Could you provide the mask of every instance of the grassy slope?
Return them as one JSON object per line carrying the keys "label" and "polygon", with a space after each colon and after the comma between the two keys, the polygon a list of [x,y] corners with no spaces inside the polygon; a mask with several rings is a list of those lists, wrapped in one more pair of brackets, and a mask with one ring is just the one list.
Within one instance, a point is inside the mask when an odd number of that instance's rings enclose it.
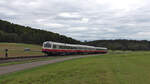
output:
{"label": "grassy slope", "polygon": [[[9,49],[8,55],[10,56],[8,57],[17,56],[28,56],[39,55],[43,55],[43,53],[39,52],[31,52],[34,51],[41,51],[41,46],[37,45],[26,44],[16,43],[0,43],[0,57],[4,57],[5,54],[4,49],[7,49],[5,48]],[[24,52],[24,50],[25,48],[29,48],[33,51],[28,52]]]}
{"label": "grassy slope", "polygon": [[21,71],[6,75],[0,76],[0,84],[150,84],[150,79],[149,81],[150,75],[150,60],[149,62],[150,56],[150,52],[131,52],[128,54],[112,54],[97,56],[90,57],[73,60],[71,60],[60,63],[51,64],[35,68],[28,70]]}

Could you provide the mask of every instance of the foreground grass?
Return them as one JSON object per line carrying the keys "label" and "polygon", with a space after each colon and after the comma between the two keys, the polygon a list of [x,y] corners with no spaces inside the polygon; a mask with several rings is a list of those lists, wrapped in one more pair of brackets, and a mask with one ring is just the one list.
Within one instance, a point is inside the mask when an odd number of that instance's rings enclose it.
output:
{"label": "foreground grass", "polygon": [[95,56],[84,58],[66,61],[59,63],[51,64],[35,68],[27,70],[17,72],[10,74],[0,76],[0,84],[150,84],[150,79],[149,81],[150,75],[150,52],[129,52],[131,53],[121,54],[109,54],[105,55]]}
{"label": "foreground grass", "polygon": [[[10,57],[25,56],[32,56],[43,55],[43,54],[41,51],[40,53],[42,46],[29,44],[15,43],[0,43],[0,58],[4,57],[5,55],[4,49],[5,50],[6,49],[10,50],[8,52],[8,56]],[[32,51],[25,52],[24,49],[26,48],[30,48],[31,50]]]}

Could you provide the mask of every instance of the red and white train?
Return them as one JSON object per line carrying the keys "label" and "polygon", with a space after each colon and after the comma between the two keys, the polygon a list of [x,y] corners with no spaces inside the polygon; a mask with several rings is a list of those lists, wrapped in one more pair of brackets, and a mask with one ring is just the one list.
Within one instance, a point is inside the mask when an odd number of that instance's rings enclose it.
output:
{"label": "red and white train", "polygon": [[61,43],[49,41],[47,41],[43,43],[43,45],[42,52],[46,53],[48,55],[65,55],[80,54],[94,54],[103,53],[107,53],[107,48],[101,47],[96,47],[84,45],[80,45],[70,44]]}

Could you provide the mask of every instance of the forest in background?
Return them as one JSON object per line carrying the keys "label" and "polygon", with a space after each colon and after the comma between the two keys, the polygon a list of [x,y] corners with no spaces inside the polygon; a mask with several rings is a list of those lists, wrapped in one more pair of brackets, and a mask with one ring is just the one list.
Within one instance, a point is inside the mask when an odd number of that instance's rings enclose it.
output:
{"label": "forest in background", "polygon": [[118,39],[114,40],[99,40],[87,42],[85,42],[85,44],[93,46],[102,47],[107,47],[108,49],[115,50],[134,50],[132,51],[137,50],[150,50],[150,41],[144,40],[133,40],[121,39]]}
{"label": "forest in background", "polygon": [[115,50],[150,50],[150,41],[144,40],[129,40],[125,39],[109,40],[98,40],[86,42],[82,42],[78,40],[74,39],[73,38],[62,35],[49,31],[37,29],[32,28],[27,26],[23,26],[16,24],[11,23],[7,21],[0,20],[0,42],[20,43],[37,44],[41,45],[44,41],[51,41],[64,43],[77,44],[82,44],[94,46],[101,47],[107,47],[108,49]]}
{"label": "forest in background", "polygon": [[0,20],[0,42],[9,42],[22,43],[37,44],[41,44],[45,41],[52,41],[65,43],[80,44],[81,42],[77,40],[70,38],[72,37],[66,37],[68,36],[61,35],[57,33],[54,33],[49,31],[37,29],[33,29],[33,28],[27,26],[27,27],[11,23],[6,21]]}

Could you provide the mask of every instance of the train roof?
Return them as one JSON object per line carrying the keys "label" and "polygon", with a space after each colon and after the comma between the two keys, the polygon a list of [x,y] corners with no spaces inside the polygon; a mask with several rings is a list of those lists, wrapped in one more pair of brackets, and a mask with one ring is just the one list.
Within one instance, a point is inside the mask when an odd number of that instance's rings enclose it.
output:
{"label": "train roof", "polygon": [[69,44],[56,42],[50,41],[45,41],[47,42],[43,42],[45,43],[49,42],[50,43],[58,45],[67,46],[80,47],[92,48],[101,49],[108,49],[104,47],[97,47],[85,45],[73,44]]}

